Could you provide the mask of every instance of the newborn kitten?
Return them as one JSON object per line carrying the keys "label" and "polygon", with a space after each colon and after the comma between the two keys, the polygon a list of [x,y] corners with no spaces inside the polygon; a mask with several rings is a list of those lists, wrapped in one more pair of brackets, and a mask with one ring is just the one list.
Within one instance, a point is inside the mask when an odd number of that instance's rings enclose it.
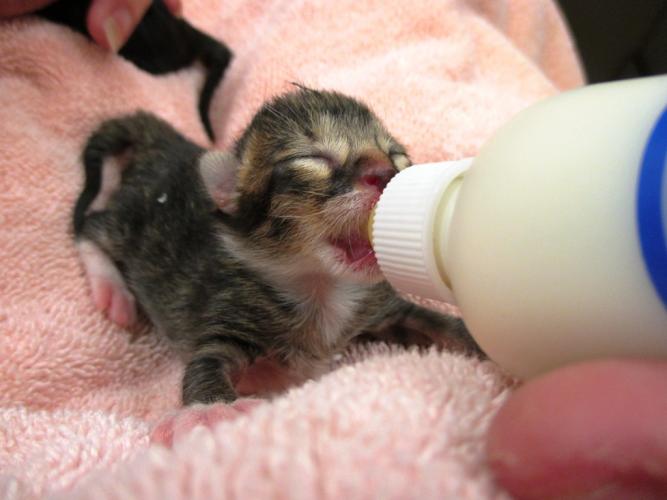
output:
{"label": "newborn kitten", "polygon": [[[209,108],[215,89],[220,82],[232,57],[230,50],[222,43],[195,28],[183,19],[175,17],[164,4],[162,0],[154,0],[135,30],[126,43],[120,50],[118,54],[127,59],[143,70],[157,75],[180,70],[198,61],[202,63],[206,69],[206,78],[200,93],[198,105],[200,118],[210,139],[214,141],[214,135],[209,116]],[[92,0],[57,0],[34,14],[56,23],[63,24],[90,38],[86,25],[86,16]]]}
{"label": "newborn kitten", "polygon": [[401,328],[420,331],[450,347],[475,352],[476,347],[460,319],[440,315],[401,300],[383,279],[364,229],[371,210],[391,176],[411,164],[405,151],[364,104],[340,94],[302,89],[270,101],[259,110],[231,153],[203,150],[153,115],[141,113],[105,122],[89,139],[83,156],[87,180],[74,212],[74,231],[97,305],[121,324],[134,319],[134,296],[156,326],[181,347],[188,360],[183,382],[183,403],[231,402],[236,398],[235,383],[252,362],[267,357],[297,375],[315,376],[357,335]]}

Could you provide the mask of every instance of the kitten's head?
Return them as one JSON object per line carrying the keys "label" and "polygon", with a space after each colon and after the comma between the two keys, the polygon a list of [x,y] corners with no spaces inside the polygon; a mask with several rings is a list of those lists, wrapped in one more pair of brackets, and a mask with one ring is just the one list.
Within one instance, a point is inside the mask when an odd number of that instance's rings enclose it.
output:
{"label": "kitten's head", "polygon": [[236,155],[227,157],[225,169],[210,167],[202,170],[210,193],[230,223],[248,242],[246,251],[255,253],[257,258],[270,259],[282,266],[292,266],[294,271],[324,273],[353,282],[372,283],[382,279],[367,235],[366,226],[371,211],[388,181],[401,169],[411,165],[405,149],[390,135],[375,115],[362,103],[340,94],[302,88],[298,91],[274,99],[261,108],[236,145]]}

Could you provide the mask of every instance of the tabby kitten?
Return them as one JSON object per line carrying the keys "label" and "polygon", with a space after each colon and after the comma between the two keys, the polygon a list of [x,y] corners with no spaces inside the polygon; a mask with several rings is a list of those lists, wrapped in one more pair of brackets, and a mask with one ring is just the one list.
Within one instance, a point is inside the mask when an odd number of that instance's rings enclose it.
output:
{"label": "tabby kitten", "polygon": [[299,378],[315,376],[357,335],[404,328],[419,331],[454,348],[476,353],[477,348],[460,319],[434,313],[403,301],[383,280],[365,230],[369,214],[390,178],[411,163],[404,149],[365,105],[342,94],[301,88],[271,101],[261,107],[231,153],[201,149],[156,117],[143,112],[105,122],[89,139],[83,157],[86,174],[85,186],[74,210],[74,231],[97,306],[123,325],[135,319],[135,299],[155,325],[179,346],[188,358],[183,383],[183,403],[232,402],[236,397],[235,384],[246,368],[260,358],[269,358]]}

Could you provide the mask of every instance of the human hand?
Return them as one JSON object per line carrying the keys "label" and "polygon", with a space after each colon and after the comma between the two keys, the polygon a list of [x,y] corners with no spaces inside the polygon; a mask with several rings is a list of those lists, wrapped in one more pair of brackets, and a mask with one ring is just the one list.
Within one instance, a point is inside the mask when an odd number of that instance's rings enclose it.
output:
{"label": "human hand", "polygon": [[[87,28],[93,40],[103,47],[117,52],[127,41],[149,7],[152,0],[92,0],[87,15]],[[55,0],[5,0],[0,2],[0,18],[12,17],[33,12],[53,2]],[[181,11],[181,0],[163,0],[168,9],[175,15],[179,15]]]}
{"label": "human hand", "polygon": [[567,367],[528,382],[514,393],[495,417],[488,434],[487,449],[490,464],[499,483],[518,499],[563,498],[572,499],[667,498],[667,361],[615,360],[593,362]]}

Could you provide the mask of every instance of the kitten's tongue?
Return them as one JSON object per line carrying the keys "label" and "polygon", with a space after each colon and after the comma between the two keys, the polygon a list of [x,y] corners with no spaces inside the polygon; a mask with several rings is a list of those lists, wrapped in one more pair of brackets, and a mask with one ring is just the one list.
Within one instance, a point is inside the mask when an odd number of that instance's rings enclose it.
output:
{"label": "kitten's tongue", "polygon": [[352,263],[360,260],[372,254],[373,250],[368,240],[360,235],[354,235],[347,238],[335,239],[332,244],[344,251],[348,260]]}

